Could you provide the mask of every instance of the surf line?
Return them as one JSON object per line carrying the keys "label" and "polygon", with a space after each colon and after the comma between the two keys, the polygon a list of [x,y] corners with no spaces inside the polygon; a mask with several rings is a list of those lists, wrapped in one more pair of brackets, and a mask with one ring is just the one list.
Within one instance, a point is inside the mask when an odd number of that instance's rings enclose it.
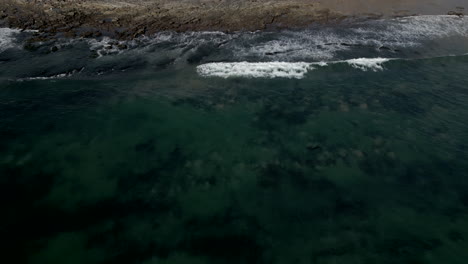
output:
{"label": "surf line", "polygon": [[383,63],[395,59],[385,58],[358,58],[346,60],[327,62],[280,62],[276,61],[272,62],[219,62],[208,63],[197,66],[197,70],[198,74],[204,77],[220,77],[224,78],[235,77],[266,78],[292,78],[299,79],[304,78],[307,72],[316,69],[316,67],[325,67],[331,64],[346,63],[354,68],[364,71],[370,70],[375,72],[383,70]]}

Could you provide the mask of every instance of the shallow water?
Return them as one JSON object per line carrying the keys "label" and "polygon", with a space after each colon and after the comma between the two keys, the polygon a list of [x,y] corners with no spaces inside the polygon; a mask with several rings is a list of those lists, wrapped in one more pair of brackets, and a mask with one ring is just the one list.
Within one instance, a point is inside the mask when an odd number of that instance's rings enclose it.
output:
{"label": "shallow water", "polygon": [[3,235],[2,252],[6,263],[386,263],[465,263],[468,253],[468,107],[468,19],[448,16],[426,16],[358,23],[346,26],[314,28],[298,31],[240,33],[228,35],[215,32],[175,34],[165,33],[124,43],[108,40],[62,40],[25,46],[24,40],[33,32],[0,30],[0,190],[3,213],[0,221]]}

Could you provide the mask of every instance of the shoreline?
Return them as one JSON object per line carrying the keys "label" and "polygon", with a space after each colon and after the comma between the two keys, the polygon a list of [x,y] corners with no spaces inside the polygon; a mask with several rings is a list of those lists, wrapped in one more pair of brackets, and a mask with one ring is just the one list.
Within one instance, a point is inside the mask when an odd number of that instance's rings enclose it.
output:
{"label": "shoreline", "polygon": [[235,3],[222,0],[221,2],[211,0],[198,2],[188,1],[179,2],[158,0],[150,1],[127,0],[127,2],[120,2],[100,0],[96,1],[87,1],[79,0],[65,3],[57,0],[36,2],[29,2],[22,0],[6,0],[7,4],[0,12],[0,17],[8,27],[37,30],[50,35],[60,34],[67,37],[94,37],[107,36],[118,39],[131,39],[146,34],[152,34],[162,31],[173,31],[177,32],[194,31],[219,31],[226,32],[263,30],[267,29],[305,27],[313,23],[328,23],[342,20],[348,17],[343,14],[321,7],[319,3],[312,1],[297,0],[262,2],[243,0]]}
{"label": "shoreline", "polygon": [[[31,41],[41,41],[61,37],[77,37],[92,38],[105,36],[121,40],[127,40],[136,38],[142,35],[149,35],[164,31],[184,32],[189,31],[219,31],[227,33],[241,31],[248,31],[303,28],[315,24],[325,24],[338,23],[348,20],[362,20],[415,15],[421,14],[409,9],[394,9],[390,11],[382,7],[383,12],[364,13],[358,12],[353,8],[343,9],[333,1],[324,4],[318,1],[296,0],[279,1],[243,0],[239,1],[219,0],[182,1],[162,0],[127,0],[123,1],[105,0],[88,1],[84,0],[73,0],[65,2],[57,0],[2,0],[5,4],[0,10],[0,25],[25,30],[38,30],[39,34]],[[447,13],[461,16],[465,13],[463,7],[457,7]]]}

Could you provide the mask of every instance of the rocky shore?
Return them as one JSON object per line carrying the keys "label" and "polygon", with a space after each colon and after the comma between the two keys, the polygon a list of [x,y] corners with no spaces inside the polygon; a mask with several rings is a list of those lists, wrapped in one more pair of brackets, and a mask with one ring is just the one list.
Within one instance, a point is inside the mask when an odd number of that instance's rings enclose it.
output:
{"label": "rocky shore", "polygon": [[[245,30],[250,31],[270,29],[303,27],[316,23],[334,23],[349,18],[378,18],[389,14],[395,16],[408,15],[413,14],[411,9],[396,9],[391,12],[362,12],[357,16],[356,7],[352,6],[345,9],[339,0],[326,1],[326,4],[312,0],[239,0],[188,0],[184,1],[164,0],[126,0],[122,1],[108,0],[0,0],[2,4],[0,8],[0,25],[24,29],[39,30],[38,39],[58,36],[71,37],[92,37],[107,36],[118,39],[131,39],[144,34],[148,35],[161,31],[221,31],[228,32]],[[453,12],[457,14],[462,14],[464,8],[460,7]],[[359,3],[357,0],[349,2]]]}
{"label": "rocky shore", "polygon": [[167,1],[155,0],[151,1],[127,0],[125,2],[101,0],[97,1],[75,0],[66,1],[52,0],[38,0],[34,1],[16,0],[3,0],[6,4],[0,9],[0,16],[8,26],[26,29],[32,29],[53,34],[61,33],[69,37],[96,37],[102,35],[106,35],[122,39],[128,39],[144,34],[150,34],[160,31],[168,30],[175,31],[223,31],[227,32],[243,30],[251,31],[279,27],[300,27],[316,22],[326,22],[340,20],[346,16],[338,12],[333,12],[316,2],[299,0],[285,1],[259,1],[253,0],[231,1],[222,0],[218,1],[211,0],[205,1]]}

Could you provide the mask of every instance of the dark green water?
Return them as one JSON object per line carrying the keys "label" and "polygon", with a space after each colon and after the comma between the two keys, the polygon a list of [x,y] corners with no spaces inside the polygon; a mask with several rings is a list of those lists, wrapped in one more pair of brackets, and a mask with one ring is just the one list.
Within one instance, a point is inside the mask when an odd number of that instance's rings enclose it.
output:
{"label": "dark green water", "polygon": [[[468,61],[467,27],[458,34],[426,37],[414,45],[386,44],[392,50],[362,44],[356,48],[338,43],[333,50],[325,49],[334,60],[361,57],[389,57],[401,59],[384,62],[382,70],[360,70],[342,62],[308,71],[302,79],[286,78],[202,77],[197,74],[196,66],[211,61],[241,61],[232,54],[232,48],[208,48],[214,36],[192,47],[179,36],[146,44],[136,44],[125,52],[97,57],[84,40],[61,45],[56,53],[49,50],[58,43],[44,43],[25,48],[9,46],[0,52],[0,200],[3,213],[0,219],[2,263],[236,263],[399,264],[466,263],[468,255]],[[285,32],[247,37],[249,41],[267,41],[298,33]],[[267,57],[234,53],[250,61],[270,61]],[[287,51],[283,61],[296,61],[300,54]],[[234,46],[249,50],[251,43],[234,39]],[[66,78],[24,79],[30,77],[48,77],[67,72]],[[317,32],[337,32],[342,29],[325,28]],[[364,39],[373,43],[383,39]],[[21,43],[21,35],[17,35],[16,43]],[[307,56],[303,61],[315,61]]]}

